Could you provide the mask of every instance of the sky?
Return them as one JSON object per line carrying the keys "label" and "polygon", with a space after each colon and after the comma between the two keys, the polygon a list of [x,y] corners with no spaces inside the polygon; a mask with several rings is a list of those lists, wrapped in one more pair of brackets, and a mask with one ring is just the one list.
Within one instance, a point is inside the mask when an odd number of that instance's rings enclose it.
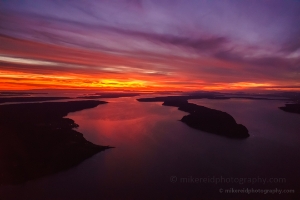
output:
{"label": "sky", "polygon": [[210,90],[214,91],[237,90],[300,90],[300,0],[140,0],[0,0],[0,90],[53,89],[97,89],[101,90],[184,91]]}

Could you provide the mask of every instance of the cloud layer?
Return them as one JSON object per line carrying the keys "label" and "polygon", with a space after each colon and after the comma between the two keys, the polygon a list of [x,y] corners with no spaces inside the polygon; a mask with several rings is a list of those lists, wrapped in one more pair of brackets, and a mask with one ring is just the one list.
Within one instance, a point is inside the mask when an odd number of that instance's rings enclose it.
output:
{"label": "cloud layer", "polygon": [[[142,84],[144,88],[159,89],[176,89],[180,88],[192,90],[202,89],[241,88],[253,87],[272,88],[298,88],[300,84],[300,2],[296,0],[276,0],[272,1],[262,0],[243,1],[235,0],[193,0],[189,1],[173,0],[117,0],[89,1],[79,0],[67,1],[57,0],[53,1],[47,0],[42,1],[26,0],[12,0],[8,1],[0,1],[0,32],[1,36],[0,65],[2,71],[35,74],[51,73],[58,76],[63,73],[76,75],[76,82],[65,85],[69,87],[79,85],[89,87],[87,79],[93,80],[112,80],[127,83],[130,76],[131,81],[137,81]],[[4,79],[2,75],[2,82],[12,84],[13,80]],[[39,68],[31,63],[38,63]],[[87,83],[80,85],[80,80]]]}

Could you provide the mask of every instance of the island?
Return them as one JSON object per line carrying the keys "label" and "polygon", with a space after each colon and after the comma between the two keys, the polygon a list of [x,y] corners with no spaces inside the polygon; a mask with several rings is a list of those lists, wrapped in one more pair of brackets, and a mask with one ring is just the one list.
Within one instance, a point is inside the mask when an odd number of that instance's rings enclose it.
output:
{"label": "island", "polygon": [[[230,115],[228,113],[198,105],[191,103],[187,101],[186,97],[168,97],[166,99],[162,98],[153,98],[153,101],[157,101],[159,99],[164,99],[164,103],[161,105],[168,106],[173,106],[178,107],[179,110],[184,111],[191,114],[185,116],[180,120],[186,124],[191,127],[205,132],[212,133],[224,136],[231,138],[241,139],[249,137],[248,129],[242,124],[237,124],[234,118]],[[146,99],[138,99],[138,101],[143,102],[148,102],[152,99],[148,98]]]}
{"label": "island", "polygon": [[108,103],[103,101],[86,100],[84,101],[53,102],[0,105],[0,184],[14,184],[23,183],[29,180],[38,178],[71,168],[99,152],[112,147],[106,146],[102,146],[94,144],[86,140],[80,132],[73,129],[79,126],[71,119],[65,118],[68,113],[96,107],[97,105]]}
{"label": "island", "polygon": [[280,107],[278,108],[286,112],[295,113],[300,114],[300,103],[294,103],[290,104],[285,104],[285,107]]}

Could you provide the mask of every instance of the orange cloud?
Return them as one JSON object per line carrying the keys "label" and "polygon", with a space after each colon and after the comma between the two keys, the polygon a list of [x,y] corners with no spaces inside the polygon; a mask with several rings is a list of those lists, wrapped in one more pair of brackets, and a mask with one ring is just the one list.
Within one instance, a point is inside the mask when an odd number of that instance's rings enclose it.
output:
{"label": "orange cloud", "polygon": [[[0,36],[1,49],[0,50],[0,90],[51,89],[49,88],[70,89],[92,89],[115,90],[123,89],[148,91],[177,90],[185,91],[192,90],[234,90],[257,89],[291,89],[291,87],[286,87],[283,85],[298,86],[298,83],[294,81],[272,79],[268,74],[256,73],[250,70],[245,70],[244,67],[237,63],[233,63],[211,57],[197,57],[193,58],[169,56],[164,56],[153,54],[145,54],[141,53],[133,54],[104,52],[64,47],[21,40],[3,36]],[[294,87],[297,91],[300,87]]]}

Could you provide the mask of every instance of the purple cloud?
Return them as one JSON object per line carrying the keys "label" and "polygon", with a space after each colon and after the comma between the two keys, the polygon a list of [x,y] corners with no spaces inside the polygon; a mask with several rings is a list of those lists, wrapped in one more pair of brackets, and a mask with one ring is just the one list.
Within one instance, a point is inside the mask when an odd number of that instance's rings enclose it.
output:
{"label": "purple cloud", "polygon": [[132,56],[147,55],[175,56],[187,58],[199,58],[206,57],[240,65],[240,71],[229,70],[225,72],[221,66],[204,66],[198,71],[199,65],[189,70],[197,73],[200,78],[202,72],[213,74],[218,77],[223,74],[230,78],[239,74],[247,76],[254,75],[263,77],[268,76],[277,79],[291,79],[295,80],[299,79],[300,53],[300,2],[295,0],[225,0],[192,0],[188,1],[180,0],[104,0],[100,1],[92,0],[88,1],[82,0],[65,1],[61,0],[12,0],[0,2],[0,34],[8,35],[13,37],[65,46],[89,49],[114,53],[121,53]]}

